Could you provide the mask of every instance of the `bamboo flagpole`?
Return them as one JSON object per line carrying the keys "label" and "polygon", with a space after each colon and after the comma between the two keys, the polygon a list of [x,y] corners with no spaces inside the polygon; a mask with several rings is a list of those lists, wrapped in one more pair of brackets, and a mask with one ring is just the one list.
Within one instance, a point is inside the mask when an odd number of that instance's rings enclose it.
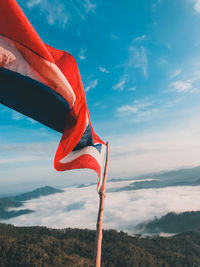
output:
{"label": "bamboo flagpole", "polygon": [[100,267],[101,265],[101,259],[102,241],[102,235],[103,221],[104,203],[106,187],[107,174],[109,155],[109,144],[107,141],[106,148],[106,159],[104,173],[102,185],[99,191],[99,196],[100,200],[99,209],[97,220],[97,226],[96,249],[96,260],[95,258],[96,267]]}

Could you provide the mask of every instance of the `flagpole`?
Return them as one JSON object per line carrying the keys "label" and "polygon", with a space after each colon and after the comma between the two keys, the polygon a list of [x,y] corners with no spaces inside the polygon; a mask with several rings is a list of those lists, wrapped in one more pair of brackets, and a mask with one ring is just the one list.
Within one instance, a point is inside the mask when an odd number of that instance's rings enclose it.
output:
{"label": "flagpole", "polygon": [[97,220],[97,226],[96,224],[97,230],[96,228],[97,233],[96,242],[96,254],[95,265],[96,267],[100,267],[101,265],[101,259],[102,241],[102,235],[103,221],[104,203],[106,187],[107,173],[109,157],[109,144],[107,141],[106,146],[106,159],[104,172],[103,181],[102,185],[99,191],[99,196],[100,200],[99,209]]}

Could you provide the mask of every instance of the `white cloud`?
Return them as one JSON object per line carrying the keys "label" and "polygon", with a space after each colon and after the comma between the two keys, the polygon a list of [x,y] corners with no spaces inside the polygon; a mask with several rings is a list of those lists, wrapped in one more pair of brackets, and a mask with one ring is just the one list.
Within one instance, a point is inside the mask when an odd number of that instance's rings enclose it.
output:
{"label": "white cloud", "polygon": [[142,113],[145,113],[145,116],[148,114],[146,113],[150,111],[145,108],[147,108],[153,104],[150,102],[145,101],[141,101],[135,100],[137,101],[134,101],[132,105],[124,105],[118,108],[117,109],[117,113],[121,115],[119,116],[129,116],[133,114],[139,114],[140,117]]}
{"label": "white cloud", "polygon": [[30,8],[35,6],[41,3],[41,0],[31,0],[27,2],[27,6],[30,7]]}
{"label": "white cloud", "polygon": [[35,119],[29,118],[27,116],[27,120],[32,124],[36,124],[38,122],[34,120]]}
{"label": "white cloud", "polygon": [[196,11],[196,12],[200,13],[200,0],[195,0],[194,8]]}
{"label": "white cloud", "polygon": [[126,112],[131,113],[137,113],[138,112],[138,108],[136,106],[124,105],[126,106],[121,106],[121,107],[117,109],[117,112],[121,113],[125,113],[123,112],[128,113]]}
{"label": "white cloud", "polygon": [[[118,81],[112,88],[115,90],[124,90],[125,88],[128,90],[132,89],[132,91],[135,90],[135,81],[136,83],[138,73],[141,74],[146,78],[148,77],[148,73],[147,69],[148,65],[148,59],[146,49],[144,46],[140,46],[136,45],[134,39],[131,44],[128,48],[128,56],[126,60],[121,64],[117,65],[116,68],[120,68],[122,69],[122,73]],[[136,70],[139,70],[137,74]]]}
{"label": "white cloud", "polygon": [[182,71],[181,69],[179,69],[175,70],[170,76],[170,79],[172,79],[178,76]]}
{"label": "white cloud", "polygon": [[146,77],[148,76],[147,70],[148,60],[146,51],[145,47],[142,46],[138,47],[131,45],[129,47],[129,57],[127,63],[127,67],[130,68],[134,69],[134,68],[138,69],[137,68],[141,70],[141,71],[145,78]]}
{"label": "white cloud", "polygon": [[45,17],[49,25],[54,25],[54,24],[58,25],[63,28],[65,28],[69,18],[69,15],[64,4],[59,0],[55,0],[51,1],[47,0],[31,0],[26,3],[26,6],[32,9],[33,8],[38,8],[40,9],[40,13],[44,14]]}
{"label": "white cloud", "polygon": [[36,124],[38,122],[36,121],[35,120],[24,115],[16,111],[13,111],[5,109],[6,110],[0,111],[3,112],[9,112],[11,115],[11,119],[17,121],[23,120],[24,119],[28,121],[32,124]]}
{"label": "white cloud", "polygon": [[151,106],[152,104],[153,103],[145,100],[136,100],[135,99],[134,104],[138,105],[136,106],[141,109],[141,108],[145,108]]}
{"label": "white cloud", "polygon": [[[135,226],[145,221],[154,219],[155,216],[158,217],[162,216],[169,212],[199,211],[200,207],[200,193],[199,195],[200,186],[194,187],[186,186],[188,187],[171,187],[159,189],[145,189],[133,191],[129,191],[110,193],[106,193],[106,198],[103,225],[104,229],[109,229],[128,230],[132,233],[136,231]],[[99,205],[99,198],[94,186],[90,186],[83,188],[66,188],[64,193],[60,193],[28,201],[24,205],[23,209],[30,209],[36,211],[33,213],[16,217],[5,221],[8,223],[14,224],[18,226],[31,226],[35,225],[42,226],[46,226],[56,228],[66,228],[66,227],[95,229]],[[107,182],[107,188],[109,189],[115,187],[119,188],[128,185],[135,181],[126,181],[122,182]],[[18,210],[21,208],[11,209],[14,210]]]}
{"label": "white cloud", "polygon": [[11,116],[12,119],[17,121],[21,120],[25,118],[25,116],[20,113],[16,112],[17,111],[12,111]]}
{"label": "white cloud", "polygon": [[112,87],[112,89],[116,90],[120,90],[120,91],[124,90],[124,87],[126,83],[126,78],[123,77],[119,82]]}
{"label": "white cloud", "polygon": [[90,81],[89,85],[86,86],[85,92],[87,92],[94,88],[98,85],[98,80],[96,79],[92,81]]}
{"label": "white cloud", "polygon": [[87,49],[83,48],[80,48],[80,50],[79,55],[78,55],[81,60],[82,60],[86,59],[86,55]]}
{"label": "white cloud", "polygon": [[134,86],[127,89],[130,91],[135,91],[136,89],[136,87]]}
{"label": "white cloud", "polygon": [[91,0],[87,0],[79,1],[81,0],[71,1],[51,0],[30,0],[25,3],[23,2],[22,1],[21,5],[26,5],[28,7],[31,9],[39,9],[40,12],[37,14],[40,14],[45,17],[49,25],[57,25],[62,28],[65,28],[70,18],[74,16],[74,14],[79,16],[83,19],[85,19],[86,15],[90,13],[95,13],[96,9],[96,3],[92,3]]}
{"label": "white cloud", "polygon": [[133,40],[136,42],[140,42],[146,40],[146,35],[142,35],[142,36],[137,37]]}
{"label": "white cloud", "polygon": [[106,68],[102,67],[98,67],[99,70],[104,73],[109,74],[110,73]]}
{"label": "white cloud", "polygon": [[180,92],[188,92],[192,89],[192,85],[191,81],[177,81],[173,83],[172,84],[177,91]]}
{"label": "white cloud", "polygon": [[91,13],[95,13],[96,8],[96,4],[91,2],[91,0],[84,0],[84,5],[83,3],[86,13],[93,12]]}

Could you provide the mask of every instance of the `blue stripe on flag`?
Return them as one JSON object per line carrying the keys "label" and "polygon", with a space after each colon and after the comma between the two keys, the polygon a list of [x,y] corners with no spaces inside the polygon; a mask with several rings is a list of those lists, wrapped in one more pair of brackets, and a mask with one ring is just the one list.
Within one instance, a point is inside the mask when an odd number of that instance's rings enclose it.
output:
{"label": "blue stripe on flag", "polygon": [[81,149],[87,146],[93,146],[93,142],[92,131],[89,123],[82,137],[79,142],[73,150],[74,151],[80,150]]}
{"label": "blue stripe on flag", "polygon": [[69,106],[67,102],[64,98],[49,87],[39,82],[15,72],[2,68],[0,68],[0,103],[1,103],[25,115],[30,117],[51,128],[59,132],[63,133],[66,126],[66,115],[69,110]]}

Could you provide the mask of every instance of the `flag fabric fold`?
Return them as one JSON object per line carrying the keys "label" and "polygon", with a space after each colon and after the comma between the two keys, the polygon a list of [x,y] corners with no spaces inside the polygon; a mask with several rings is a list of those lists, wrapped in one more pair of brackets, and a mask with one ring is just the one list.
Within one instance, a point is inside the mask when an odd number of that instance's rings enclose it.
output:
{"label": "flag fabric fold", "polygon": [[105,149],[106,145],[96,134],[93,129],[90,119],[84,90],[77,64],[74,58],[68,53],[64,51],[58,50],[44,43],[43,42],[22,11],[15,0],[8,0],[4,1],[0,1],[0,103],[5,105],[32,118],[49,127],[63,134],[55,156],[54,165],[56,170],[61,171],[82,168],[88,168],[96,171],[99,177],[98,190],[101,184],[102,168],[104,161]]}

